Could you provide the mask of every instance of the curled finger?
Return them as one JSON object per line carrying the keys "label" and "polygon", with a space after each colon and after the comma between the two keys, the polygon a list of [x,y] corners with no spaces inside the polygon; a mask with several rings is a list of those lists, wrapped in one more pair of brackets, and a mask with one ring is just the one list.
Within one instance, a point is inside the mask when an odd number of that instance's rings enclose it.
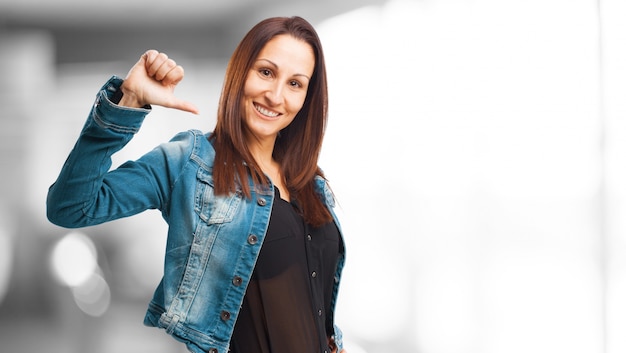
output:
{"label": "curled finger", "polygon": [[153,53],[147,57],[146,66],[147,72],[149,76],[154,77],[163,64],[169,60],[167,54],[157,52],[155,56]]}
{"label": "curled finger", "polygon": [[143,59],[145,60],[146,64],[151,63],[156,55],[158,55],[159,52],[157,50],[151,49],[146,51],[145,51],[142,56]]}
{"label": "curled finger", "polygon": [[162,79],[161,79],[163,84],[168,85],[176,85],[183,79],[184,75],[184,71],[183,67],[179,65],[175,65],[172,69],[168,71]]}
{"label": "curled finger", "polygon": [[176,69],[177,65],[175,61],[171,59],[169,59],[162,63],[162,64],[157,70],[154,75],[154,78],[159,81],[161,81],[173,71]]}

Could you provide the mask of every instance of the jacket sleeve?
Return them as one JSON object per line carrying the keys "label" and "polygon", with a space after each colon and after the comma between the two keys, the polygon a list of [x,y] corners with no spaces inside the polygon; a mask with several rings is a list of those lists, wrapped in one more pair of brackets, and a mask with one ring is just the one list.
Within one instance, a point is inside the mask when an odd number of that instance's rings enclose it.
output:
{"label": "jacket sleeve", "polygon": [[337,349],[337,353],[339,353],[344,349],[343,334],[340,328],[336,325],[334,325],[334,329],[335,333],[332,338]]}
{"label": "jacket sleeve", "polygon": [[161,208],[169,194],[172,173],[176,174],[176,169],[180,170],[181,166],[173,165],[172,160],[181,161],[181,158],[170,158],[167,154],[182,148],[159,146],[136,161],[129,161],[111,172],[112,155],[124,147],[139,129],[145,117],[150,111],[150,107],[138,108],[120,107],[111,101],[119,92],[122,80],[114,76],[99,91],[94,105],[76,143],[65,162],[57,179],[49,189],[47,199],[47,217],[53,223],[62,227],[75,228],[98,224],[115,219],[130,216],[148,209]]}

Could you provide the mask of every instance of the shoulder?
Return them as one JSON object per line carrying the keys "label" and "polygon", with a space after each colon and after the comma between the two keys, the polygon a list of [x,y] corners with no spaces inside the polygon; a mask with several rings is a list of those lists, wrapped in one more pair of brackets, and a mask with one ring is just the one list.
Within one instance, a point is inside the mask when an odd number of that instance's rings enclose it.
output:
{"label": "shoulder", "polygon": [[205,133],[199,130],[191,129],[190,130],[179,132],[166,143],[160,145],[160,147],[167,155],[176,155],[182,158],[188,159],[202,165],[206,168],[210,168],[212,167],[215,155],[215,150],[209,139],[211,133]]}

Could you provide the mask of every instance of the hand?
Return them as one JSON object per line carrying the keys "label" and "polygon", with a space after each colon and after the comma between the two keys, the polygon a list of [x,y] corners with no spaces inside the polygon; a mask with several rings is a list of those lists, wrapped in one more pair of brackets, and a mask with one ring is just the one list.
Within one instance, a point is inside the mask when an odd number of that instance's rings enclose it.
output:
{"label": "hand", "polygon": [[119,103],[120,106],[137,107],[142,107],[146,105],[159,105],[168,108],[178,109],[196,114],[198,114],[198,109],[194,104],[180,99],[174,96],[174,90],[178,83],[180,83],[184,76],[184,71],[182,67],[178,65],[164,53],[160,53],[155,50],[149,50],[144,53],[136,64],[131,69],[127,75],[121,87],[123,96]]}
{"label": "hand", "polygon": [[[329,346],[330,346],[332,350],[331,353],[338,353],[336,344],[335,345],[334,338],[330,337],[332,338],[327,339],[329,340]],[[342,349],[339,353],[346,353],[348,352],[344,349]]]}

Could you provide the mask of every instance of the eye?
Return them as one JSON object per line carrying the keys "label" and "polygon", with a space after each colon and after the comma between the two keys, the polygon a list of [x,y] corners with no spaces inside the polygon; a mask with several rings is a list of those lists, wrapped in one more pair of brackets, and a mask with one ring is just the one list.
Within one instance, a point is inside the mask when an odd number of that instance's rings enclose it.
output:
{"label": "eye", "polygon": [[273,74],[271,70],[266,68],[262,68],[257,71],[259,72],[261,76],[266,77],[272,77]]}
{"label": "eye", "polygon": [[299,82],[300,81],[295,80],[291,80],[289,83],[290,86],[294,88],[300,88],[304,86]]}

